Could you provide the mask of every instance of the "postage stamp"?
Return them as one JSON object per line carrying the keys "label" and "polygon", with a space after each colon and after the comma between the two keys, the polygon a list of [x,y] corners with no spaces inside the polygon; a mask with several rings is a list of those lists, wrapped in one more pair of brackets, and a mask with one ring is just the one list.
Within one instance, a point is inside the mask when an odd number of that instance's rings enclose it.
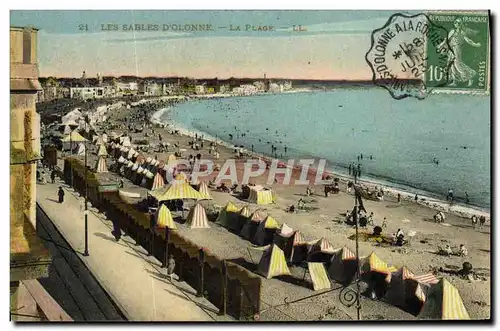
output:
{"label": "postage stamp", "polygon": [[[432,22],[426,14],[422,13],[412,16],[397,13],[391,16],[385,25],[373,31],[371,38],[371,46],[366,55],[366,60],[372,70],[373,75],[372,79],[374,84],[386,88],[394,99],[403,99],[407,97],[425,98],[433,88],[445,86],[448,82],[448,72],[450,53],[447,37],[449,33],[446,29]],[[434,70],[439,73],[439,80],[435,77],[429,78],[428,69]]]}
{"label": "postage stamp", "polygon": [[442,66],[435,57],[436,55],[433,51],[433,46],[429,39],[427,42],[428,64],[428,69],[425,75],[425,85],[429,87],[439,87],[440,89],[485,92],[489,91],[490,66],[489,51],[490,44],[489,35],[489,16],[487,12],[432,12],[427,14],[430,21],[434,24],[442,27],[448,31],[447,41],[450,48],[446,65]]}

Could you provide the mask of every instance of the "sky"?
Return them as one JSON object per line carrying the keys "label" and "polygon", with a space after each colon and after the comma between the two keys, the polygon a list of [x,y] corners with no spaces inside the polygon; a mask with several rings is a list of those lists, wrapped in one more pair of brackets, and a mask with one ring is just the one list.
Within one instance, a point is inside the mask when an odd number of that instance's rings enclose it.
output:
{"label": "sky", "polygon": [[[394,12],[384,11],[253,11],[149,11],[137,10],[83,11],[11,10],[10,17],[12,26],[32,26],[38,29],[38,57],[40,76],[80,77],[84,69],[89,77],[95,77],[97,73],[108,76],[130,75],[167,77],[172,76],[184,76],[196,78],[263,77],[275,78],[336,80],[341,79],[371,79],[372,72],[365,60],[365,54],[369,50],[372,31],[383,26]],[[173,25],[182,26],[187,24],[211,24],[214,31],[172,31]],[[158,31],[138,31],[127,29],[132,24],[157,25]],[[258,27],[273,26],[273,31],[245,31],[248,25]],[[117,31],[106,28],[108,24],[116,25]],[[294,31],[294,26],[302,26],[302,31]]]}

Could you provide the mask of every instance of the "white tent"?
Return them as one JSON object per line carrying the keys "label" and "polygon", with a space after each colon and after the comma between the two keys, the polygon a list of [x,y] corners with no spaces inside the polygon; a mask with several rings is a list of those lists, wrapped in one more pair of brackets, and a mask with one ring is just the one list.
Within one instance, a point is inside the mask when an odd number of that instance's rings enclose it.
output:
{"label": "white tent", "polygon": [[96,165],[96,172],[99,173],[107,172],[108,170],[107,171],[106,161],[105,157],[99,157],[97,162]]}

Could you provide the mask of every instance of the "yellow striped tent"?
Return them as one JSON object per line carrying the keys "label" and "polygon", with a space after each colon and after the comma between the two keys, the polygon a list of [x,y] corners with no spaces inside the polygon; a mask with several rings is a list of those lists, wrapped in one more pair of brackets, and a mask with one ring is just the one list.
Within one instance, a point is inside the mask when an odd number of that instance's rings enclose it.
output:
{"label": "yellow striped tent", "polygon": [[250,190],[248,200],[251,203],[260,204],[258,205],[263,205],[275,203],[275,192],[270,189],[265,188],[259,185],[254,185],[256,186],[250,186]]}
{"label": "yellow striped tent", "polygon": [[446,279],[442,278],[438,283],[431,286],[427,295],[426,301],[417,317],[419,319],[446,320],[461,320],[470,319],[469,315],[465,307],[461,297],[457,289]]}
{"label": "yellow striped tent", "polygon": [[160,173],[158,172],[157,172],[154,177],[151,189],[153,191],[158,189],[164,186],[165,184],[164,180]]}
{"label": "yellow striped tent", "polygon": [[170,154],[167,159],[166,164],[169,165],[173,165],[177,159],[173,154]]}
{"label": "yellow striped tent", "polygon": [[357,261],[355,253],[351,251],[348,247],[345,246],[335,251],[331,259],[330,268],[329,266],[328,272],[331,279],[341,284],[345,285],[350,284],[353,279],[355,278],[357,266]]}
{"label": "yellow striped tent", "polygon": [[265,220],[258,225],[255,235],[254,234],[253,242],[257,245],[261,246],[269,244],[273,242],[275,232],[279,227],[279,223],[271,216],[267,216]]}
{"label": "yellow striped tent", "polygon": [[308,255],[308,261],[313,262],[321,262],[326,263],[330,261],[335,251],[334,246],[323,237],[313,243],[310,247]]}
{"label": "yellow striped tent", "polygon": [[191,228],[210,228],[207,217],[206,212],[204,208],[201,204],[197,203],[191,209],[187,217],[186,224],[190,225]]}
{"label": "yellow striped tent", "polygon": [[108,153],[106,148],[104,144],[102,144],[101,146],[100,144],[97,155],[100,157],[104,157],[108,156]]}
{"label": "yellow striped tent", "polygon": [[99,173],[103,173],[108,171],[106,164],[106,158],[104,157],[99,157],[97,162],[96,165],[96,172]]}
{"label": "yellow striped tent", "polygon": [[308,262],[308,270],[310,274],[313,286],[314,291],[322,290],[331,288],[331,282],[329,278],[323,263],[319,262]]}
{"label": "yellow striped tent", "polygon": [[239,216],[239,210],[240,210],[234,203],[230,202],[228,202],[225,208],[220,211],[215,223],[227,228],[231,221]]}
{"label": "yellow striped tent", "polygon": [[390,273],[387,263],[381,260],[375,253],[376,252],[372,252],[371,254],[367,256],[360,259],[360,270],[361,274],[363,274],[371,272],[376,272],[387,275]]}
{"label": "yellow striped tent", "polygon": [[206,182],[205,181],[201,181],[203,182],[200,182],[198,192],[202,195],[204,199],[209,200],[213,199],[210,193],[210,191]]}
{"label": "yellow striped tent", "polygon": [[188,182],[188,177],[184,172],[180,172],[175,176],[175,180],[178,181],[183,181]]}
{"label": "yellow striped tent", "polygon": [[240,236],[248,240],[252,240],[253,236],[254,237],[258,227],[259,223],[265,220],[267,216],[265,212],[263,210],[259,209],[255,211],[254,211],[250,218],[248,222],[245,223],[241,231],[240,232]]}
{"label": "yellow striped tent", "polygon": [[167,187],[166,191],[162,194],[159,194],[153,190],[150,194],[154,197],[159,201],[173,200],[182,199],[190,199],[201,200],[202,198],[201,194],[191,187],[186,181],[181,182],[175,181]]}
{"label": "yellow striped tent", "polygon": [[287,265],[284,253],[280,248],[273,244],[264,252],[261,258],[257,268],[260,274],[262,274],[265,278],[269,279],[277,276],[284,275],[292,275]]}
{"label": "yellow striped tent", "polygon": [[156,225],[159,227],[163,228],[167,227],[170,229],[176,229],[176,226],[173,220],[170,210],[163,204],[162,205],[158,210],[157,213],[157,220]]}
{"label": "yellow striped tent", "polygon": [[231,221],[228,225],[228,229],[238,234],[241,232],[242,228],[244,225],[248,220],[251,215],[250,208],[249,210],[248,206],[243,206],[239,212],[239,215],[233,219]]}

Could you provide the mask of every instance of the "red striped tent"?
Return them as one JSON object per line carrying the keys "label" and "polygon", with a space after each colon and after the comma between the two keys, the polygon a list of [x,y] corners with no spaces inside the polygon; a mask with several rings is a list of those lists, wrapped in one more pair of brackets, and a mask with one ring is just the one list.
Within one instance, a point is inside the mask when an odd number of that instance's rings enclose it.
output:
{"label": "red striped tent", "polygon": [[154,177],[152,185],[151,190],[156,190],[164,186],[165,184],[163,177],[161,176],[159,172],[158,171]]}
{"label": "red striped tent", "polygon": [[310,245],[308,256],[308,262],[329,262],[335,252],[333,245],[324,238],[321,238]]}
{"label": "red striped tent", "polygon": [[396,271],[389,274],[388,279],[388,285],[385,297],[388,302],[396,306],[404,308],[406,304],[407,297],[410,297],[409,293],[406,293],[407,285],[408,281],[414,277],[414,273],[410,271],[407,267],[403,266]]}
{"label": "red striped tent", "polygon": [[307,243],[305,239],[300,231],[296,230],[293,235],[290,239],[291,245],[289,257],[289,261],[295,264],[299,264],[306,260],[308,252],[308,247]]}
{"label": "red striped tent", "polygon": [[190,225],[191,228],[210,228],[207,217],[206,212],[204,208],[201,204],[197,203],[191,208],[187,217],[186,224]]}
{"label": "red striped tent", "polygon": [[207,200],[211,200],[212,198],[210,191],[206,182],[205,181],[201,181],[199,185],[199,189],[198,190],[201,195]]}

